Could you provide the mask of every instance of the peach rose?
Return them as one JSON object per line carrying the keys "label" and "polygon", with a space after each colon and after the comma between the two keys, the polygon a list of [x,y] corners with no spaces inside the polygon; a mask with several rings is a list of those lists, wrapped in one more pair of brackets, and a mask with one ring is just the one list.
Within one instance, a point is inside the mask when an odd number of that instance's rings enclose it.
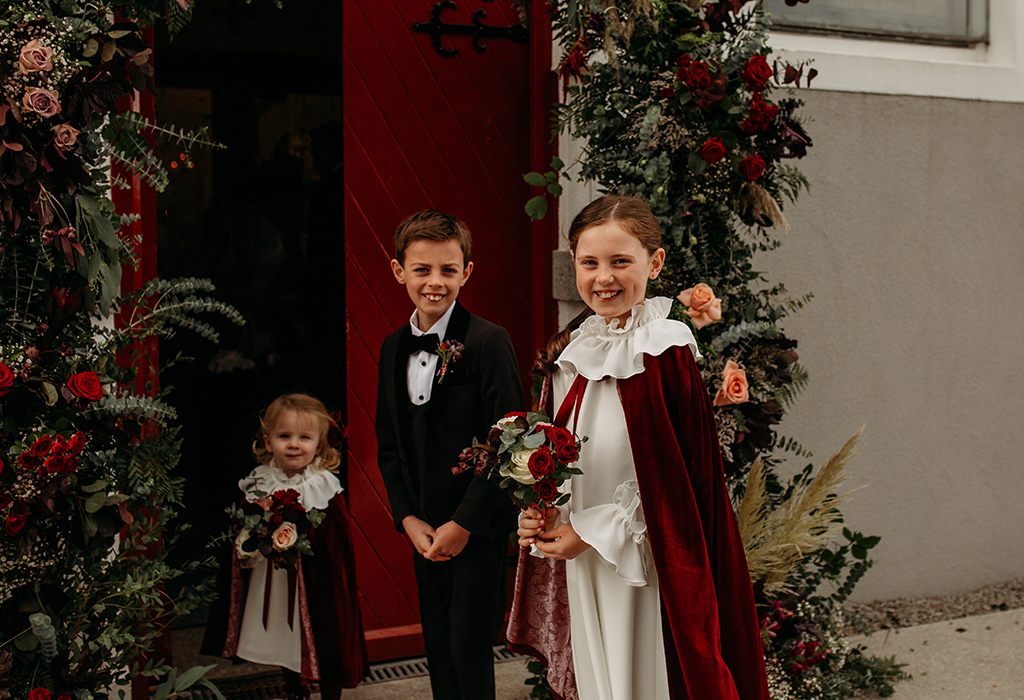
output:
{"label": "peach rose", "polygon": [[747,402],[749,398],[747,378],[744,370],[740,369],[739,365],[733,361],[727,361],[722,373],[723,382],[712,404],[717,407]]}
{"label": "peach rose", "polygon": [[52,128],[54,132],[54,141],[57,147],[62,150],[71,150],[77,142],[77,136],[81,132],[65,122]]}
{"label": "peach rose", "polygon": [[27,111],[35,112],[43,117],[52,117],[60,111],[61,107],[59,100],[56,94],[49,90],[41,88],[30,88],[23,97],[22,104]]}
{"label": "peach rose", "polygon": [[272,498],[268,497],[260,497],[252,499],[253,503],[258,505],[265,511],[269,511],[273,504]]}
{"label": "peach rose", "polygon": [[289,522],[284,522],[275,530],[272,536],[272,543],[275,550],[282,551],[288,549],[296,543],[298,536],[294,525]]}
{"label": "peach rose", "polygon": [[42,46],[39,40],[35,39],[26,44],[21,50],[19,63],[22,74],[27,74],[31,72],[44,71],[50,71],[53,67],[50,60],[53,53],[52,49]]}
{"label": "peach rose", "polygon": [[721,306],[721,300],[717,298],[711,288],[707,284],[699,283],[693,287],[682,291],[678,294],[677,298],[683,305],[688,307],[685,312],[695,326],[697,330],[722,319]]}

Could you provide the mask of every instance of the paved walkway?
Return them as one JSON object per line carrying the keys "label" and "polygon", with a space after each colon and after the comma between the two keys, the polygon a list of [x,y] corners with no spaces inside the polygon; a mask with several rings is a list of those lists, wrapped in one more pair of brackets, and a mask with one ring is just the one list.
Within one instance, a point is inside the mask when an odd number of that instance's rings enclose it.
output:
{"label": "paved walkway", "polygon": [[[856,639],[865,644],[873,655],[896,657],[913,677],[911,681],[898,684],[893,700],[1024,700],[1024,608],[962,619],[875,633],[869,637]],[[364,685],[344,692],[343,700],[431,700],[428,680],[425,676]],[[531,689],[523,682],[529,677],[524,660],[514,660],[496,664],[497,700],[526,700]],[[240,669],[217,668],[211,675],[236,675]],[[209,657],[200,657],[199,663],[211,663]]]}

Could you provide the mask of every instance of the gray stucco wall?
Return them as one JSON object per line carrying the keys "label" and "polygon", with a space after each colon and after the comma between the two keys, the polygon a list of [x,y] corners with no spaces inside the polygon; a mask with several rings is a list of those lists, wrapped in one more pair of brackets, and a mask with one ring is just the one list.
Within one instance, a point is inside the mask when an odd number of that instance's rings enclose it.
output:
{"label": "gray stucco wall", "polygon": [[873,557],[877,563],[857,587],[856,600],[957,592],[1024,575],[1024,252],[1024,105],[835,92],[803,91],[814,147],[799,165],[811,182],[811,192],[785,211],[792,227],[781,248],[757,259],[771,280],[784,282],[792,293],[814,292],[812,303],[785,323],[788,335],[799,340],[801,360],[811,371],[811,382],[781,428],[813,451],[818,466],[860,426],[865,426],[862,451],[850,466],[852,487],[864,486],[844,508],[848,526],[883,538]]}

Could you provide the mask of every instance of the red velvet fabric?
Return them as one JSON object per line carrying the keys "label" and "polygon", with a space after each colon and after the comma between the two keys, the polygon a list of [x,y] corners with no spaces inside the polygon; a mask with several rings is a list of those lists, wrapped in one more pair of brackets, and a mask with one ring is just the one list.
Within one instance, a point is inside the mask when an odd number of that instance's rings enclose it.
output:
{"label": "red velvet fabric", "polygon": [[[351,541],[348,509],[342,495],[338,494],[329,502],[324,521],[313,531],[311,539],[314,556],[300,556],[302,569],[298,577],[299,618],[302,632],[302,679],[340,688],[355,688],[369,673],[368,663],[356,585],[354,552]],[[211,606],[201,650],[203,654],[233,658],[237,650],[239,629],[248,589],[248,571],[239,567],[233,552],[233,543],[228,542],[222,555],[217,584],[218,598]]]}
{"label": "red velvet fabric", "polygon": [[[724,477],[715,423],[707,391],[689,348],[673,346],[657,357],[644,355],[645,372],[617,382],[637,471],[640,494],[660,586],[670,695],[673,700],[770,700],[749,573]],[[544,582],[551,600],[562,600],[558,586],[564,591],[564,568],[521,554],[508,637],[512,648],[547,660],[571,658],[571,651],[556,646],[554,632],[529,620],[534,604],[519,595],[538,588],[538,579]],[[575,688],[565,686],[561,678],[549,678],[556,693],[563,697],[575,696]],[[550,613],[544,622],[554,627],[568,620],[568,609]]]}

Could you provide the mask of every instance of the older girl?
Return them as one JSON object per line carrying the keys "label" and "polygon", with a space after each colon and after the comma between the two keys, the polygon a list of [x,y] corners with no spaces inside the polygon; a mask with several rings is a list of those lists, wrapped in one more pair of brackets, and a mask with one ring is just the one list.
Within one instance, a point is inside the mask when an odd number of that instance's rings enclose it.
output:
{"label": "older girl", "polygon": [[584,474],[572,477],[565,512],[526,510],[520,518],[519,543],[536,556],[521,553],[509,636],[514,648],[539,656],[549,664],[549,681],[559,697],[591,700],[767,700],[769,696],[750,581],[724,477],[710,401],[696,365],[699,354],[689,326],[667,318],[672,302],[665,298],[645,299],[647,281],[658,277],[665,259],[658,222],[641,199],[610,195],[589,204],[573,221],[569,237],[579,293],[589,308],[551,341],[538,360],[557,412],[575,433],[589,436],[578,465]]}

